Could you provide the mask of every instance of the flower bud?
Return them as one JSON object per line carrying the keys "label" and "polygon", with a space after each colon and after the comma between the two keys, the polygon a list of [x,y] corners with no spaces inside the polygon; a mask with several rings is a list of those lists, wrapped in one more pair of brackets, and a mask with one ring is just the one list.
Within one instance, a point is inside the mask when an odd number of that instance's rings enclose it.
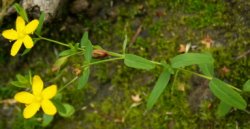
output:
{"label": "flower bud", "polygon": [[101,49],[97,50],[93,50],[92,55],[93,58],[103,58],[108,56],[108,53],[104,50],[99,50]]}

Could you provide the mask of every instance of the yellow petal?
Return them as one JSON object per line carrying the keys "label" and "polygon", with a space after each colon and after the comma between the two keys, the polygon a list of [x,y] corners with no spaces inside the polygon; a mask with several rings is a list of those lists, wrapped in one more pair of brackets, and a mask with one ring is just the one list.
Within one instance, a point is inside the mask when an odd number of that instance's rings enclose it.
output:
{"label": "yellow petal", "polygon": [[54,115],[57,111],[56,107],[54,105],[50,100],[45,99],[44,101],[43,99],[41,106],[43,110],[45,113],[45,114],[50,115]]}
{"label": "yellow petal", "polygon": [[24,44],[26,48],[32,48],[33,46],[33,41],[29,35],[26,35],[23,40]]}
{"label": "yellow petal", "polygon": [[57,90],[57,86],[56,85],[52,85],[48,87],[43,90],[42,93],[43,98],[48,99],[49,99],[53,98],[56,94]]}
{"label": "yellow petal", "polygon": [[34,99],[34,95],[31,94],[31,93],[23,91],[24,92],[20,92],[16,94],[15,93],[14,99],[18,102],[26,104],[31,104],[32,103]]}
{"label": "yellow petal", "polygon": [[6,30],[2,32],[2,36],[7,39],[11,40],[15,40],[18,39],[18,34],[15,30],[11,29],[7,30]]}
{"label": "yellow petal", "polygon": [[33,77],[32,90],[34,95],[40,95],[42,91],[43,87],[43,82],[40,77],[41,76],[36,75]]}
{"label": "yellow petal", "polygon": [[23,31],[23,30],[25,27],[25,23],[24,19],[20,16],[18,16],[16,20],[16,28],[17,32],[19,32]]}
{"label": "yellow petal", "polygon": [[39,109],[41,105],[39,104],[41,103],[33,103],[25,107],[25,108],[23,112],[24,119],[25,118],[27,119],[33,117]]}
{"label": "yellow petal", "polygon": [[19,39],[16,41],[15,42],[12,46],[11,51],[11,55],[14,56],[16,55],[21,47],[22,43],[22,40]]}
{"label": "yellow petal", "polygon": [[30,23],[29,22],[25,28],[25,32],[28,34],[29,34],[33,33],[36,29],[39,23],[39,21],[35,19],[34,21],[33,19]]}

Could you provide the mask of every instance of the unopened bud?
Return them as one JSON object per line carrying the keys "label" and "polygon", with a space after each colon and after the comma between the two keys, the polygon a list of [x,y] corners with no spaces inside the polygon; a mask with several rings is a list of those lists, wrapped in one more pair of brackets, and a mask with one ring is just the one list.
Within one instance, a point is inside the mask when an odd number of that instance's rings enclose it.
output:
{"label": "unopened bud", "polygon": [[101,49],[97,50],[93,50],[92,55],[93,58],[103,58],[109,55],[108,54],[105,50],[99,50]]}

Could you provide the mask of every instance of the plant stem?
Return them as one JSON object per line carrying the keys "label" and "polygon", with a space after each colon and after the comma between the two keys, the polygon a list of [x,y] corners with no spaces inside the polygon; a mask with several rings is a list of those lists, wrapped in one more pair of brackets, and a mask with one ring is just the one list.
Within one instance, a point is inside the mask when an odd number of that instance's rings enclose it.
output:
{"label": "plant stem", "polygon": [[[90,63],[86,65],[81,66],[84,67],[86,67],[91,65],[95,65],[98,64],[112,61],[117,60],[124,59],[121,57],[119,58],[114,58],[103,60]],[[77,76],[74,78],[66,84],[59,89],[58,92],[60,92],[75,81],[80,77]]]}
{"label": "plant stem", "polygon": [[104,50],[109,54],[107,55],[110,55],[116,57],[123,57],[124,55],[117,53]]}
{"label": "plant stem", "polygon": [[118,57],[120,58],[112,58],[98,61],[93,62],[82,66],[83,68],[86,67],[93,65],[104,63],[112,61],[124,59],[123,57]]}
{"label": "plant stem", "polygon": [[[82,66],[83,68],[88,66],[104,63],[113,61],[118,60],[124,59],[124,55],[122,54],[117,53],[109,51],[104,50],[109,54],[107,55],[113,56],[118,58],[109,58],[111,59],[102,60],[90,63]],[[177,71],[182,70],[180,71],[184,71],[198,76],[209,80],[212,80],[212,77],[211,77],[201,74],[191,71],[181,68],[177,68]],[[47,41],[58,44],[58,45],[62,45],[63,46],[71,48],[69,47],[71,46],[62,42],[57,41],[52,39],[46,38],[39,35],[38,36],[39,37],[38,39],[46,40]],[[73,78],[69,83],[68,83],[62,87],[59,91],[60,91],[75,81],[78,77]],[[241,92],[243,91],[229,84],[227,86],[240,92]],[[150,61],[154,64],[158,65],[162,65],[162,63],[154,61]],[[79,50],[85,51],[84,50],[84,49],[79,48]],[[92,46],[95,48],[97,47]],[[175,73],[177,74],[179,72]]]}
{"label": "plant stem", "polygon": [[51,39],[40,36],[38,37],[43,40],[44,40],[58,44],[63,46],[70,47],[69,45],[62,42],[61,42]]}
{"label": "plant stem", "polygon": [[174,88],[178,74],[179,74],[179,70],[177,69],[175,74],[174,77],[174,78],[171,89],[171,93],[173,96],[174,90]]}
{"label": "plant stem", "polygon": [[[211,81],[212,79],[213,78],[202,74],[201,74],[191,71],[181,68],[177,68],[177,69],[190,73],[198,76],[206,79]],[[243,91],[229,84],[227,84],[227,86],[239,92],[241,92]]]}
{"label": "plant stem", "polygon": [[227,86],[239,92],[241,92],[243,91],[227,83]]}
{"label": "plant stem", "polygon": [[75,81],[80,77],[77,76],[74,78],[66,84],[59,89],[58,92],[60,92],[64,89]]}
{"label": "plant stem", "polygon": [[[46,40],[47,41],[58,44],[59,45],[66,46],[64,47],[69,47],[70,49],[70,46],[69,45],[62,42],[61,42],[51,39],[40,36],[39,37],[38,39]],[[105,50],[108,54],[108,55],[116,57],[123,57],[123,55],[118,53],[112,52]],[[84,49],[79,48],[79,50],[82,50],[83,52]],[[93,46],[93,48],[99,49],[97,48]]]}
{"label": "plant stem", "polygon": [[[195,75],[206,79],[211,81],[212,79],[213,78],[202,74],[201,74],[191,71],[181,68],[177,68],[176,67],[177,71],[175,74],[173,83],[172,87],[173,87],[178,73],[179,71],[179,70],[187,72]],[[227,86],[239,92],[241,92],[243,91],[229,84],[227,84]],[[157,65],[162,65],[162,63],[154,61],[150,61],[153,63]]]}
{"label": "plant stem", "polygon": [[162,65],[162,63],[154,61],[149,61],[152,63],[158,65]]}
{"label": "plant stem", "polygon": [[176,68],[179,70],[187,72],[198,76],[204,78],[208,80],[212,80],[212,77],[211,77],[201,74],[191,71],[181,68]]}

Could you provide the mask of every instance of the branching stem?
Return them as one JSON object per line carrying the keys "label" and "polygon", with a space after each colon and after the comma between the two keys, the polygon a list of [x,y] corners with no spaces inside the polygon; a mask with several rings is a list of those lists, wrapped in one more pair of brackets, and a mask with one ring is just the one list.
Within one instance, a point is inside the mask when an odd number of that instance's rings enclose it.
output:
{"label": "branching stem", "polygon": [[86,67],[93,65],[104,63],[113,61],[125,59],[122,57],[118,57],[120,58],[112,58],[98,61],[92,62],[88,64],[82,66],[83,68]]}
{"label": "branching stem", "polygon": [[58,92],[60,92],[64,89],[75,81],[80,77],[77,76],[74,78],[66,84],[59,89]]}
{"label": "branching stem", "polygon": [[[108,51],[105,50],[108,54],[109,55],[114,57],[118,57],[116,58],[111,58],[102,60],[89,63],[82,66],[83,68],[86,67],[93,65],[109,62],[113,61],[120,60],[124,59],[124,54],[115,53],[115,52]],[[200,77],[204,78],[208,80],[212,80],[212,77],[201,74],[188,70],[187,70],[183,68],[177,68],[176,67],[177,71],[182,71],[190,73]],[[45,40],[56,44],[70,48],[70,45],[69,45],[65,43],[61,42],[51,39],[43,37],[38,35],[39,38],[37,39]],[[79,78],[77,77],[74,78],[68,83],[62,87],[59,91],[60,91],[66,87],[67,86],[74,82],[74,81]],[[241,92],[243,91],[233,86],[228,84],[227,86],[230,87],[235,90],[239,92]],[[159,62],[153,61],[149,61],[152,63],[156,65],[158,65],[162,66],[163,64]],[[78,48],[80,49],[78,50],[85,51],[84,48]],[[94,49],[98,49],[98,47],[94,46],[93,47]]]}
{"label": "branching stem", "polygon": [[39,35],[39,39],[45,40],[50,42],[55,43],[62,46],[71,47],[69,45],[62,42],[61,42],[51,39],[40,36]]}

